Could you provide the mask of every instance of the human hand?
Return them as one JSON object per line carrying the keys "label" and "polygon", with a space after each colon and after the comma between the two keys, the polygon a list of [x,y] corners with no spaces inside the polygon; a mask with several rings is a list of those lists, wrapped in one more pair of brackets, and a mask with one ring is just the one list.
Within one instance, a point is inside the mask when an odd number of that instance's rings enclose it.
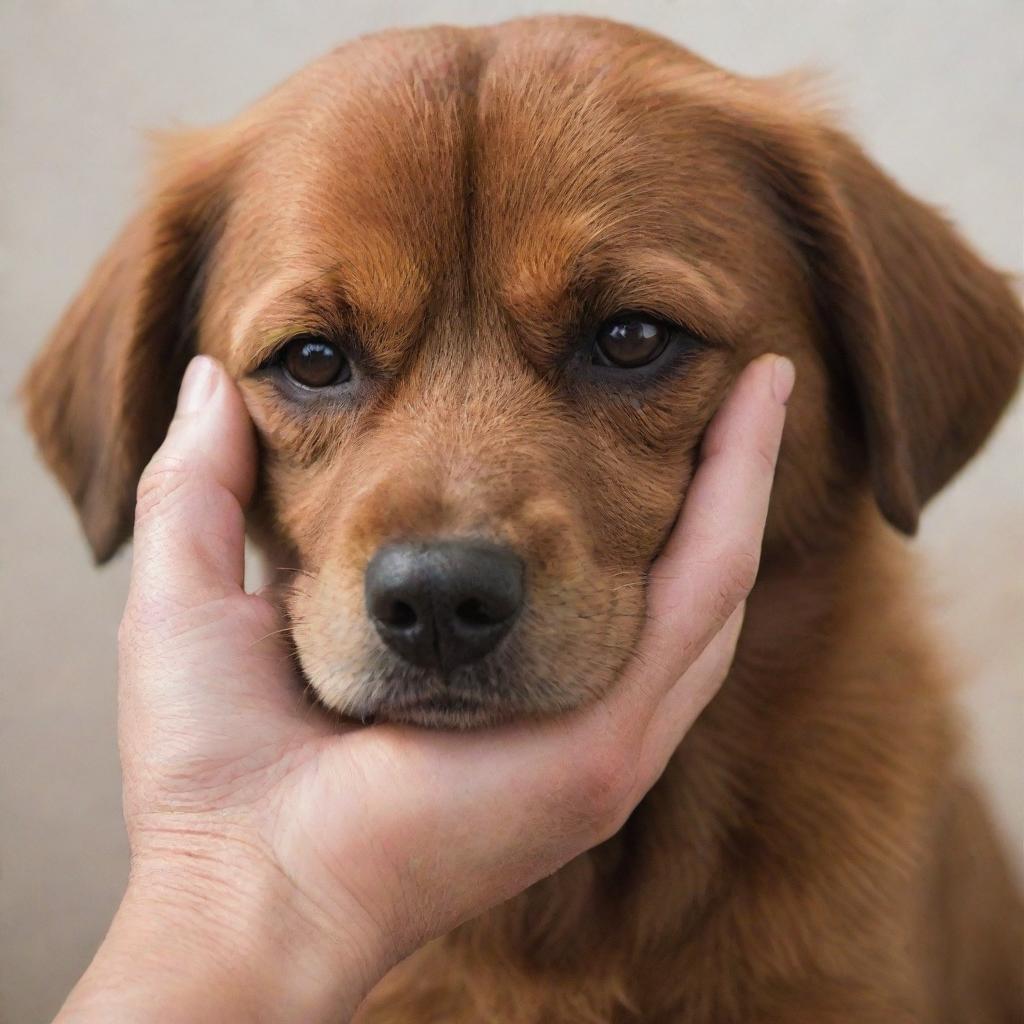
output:
{"label": "human hand", "polygon": [[391,965],[412,949],[525,888],[616,831],[652,784],[729,669],[742,617],[742,602],[754,581],[774,468],[793,371],[788,361],[766,356],[747,367],[708,430],[699,467],[667,547],[652,569],[646,622],[636,654],[611,693],[591,707],[551,720],[458,734],[391,725],[360,727],[338,724],[303,697],[273,604],[243,589],[244,508],[254,487],[256,446],[240,394],[221,368],[207,358],[192,361],[170,433],[140,483],[131,589],[120,634],[120,741],[132,869],[128,891],[103,948],[62,1011],[61,1020],[322,1020],[343,1018]]}

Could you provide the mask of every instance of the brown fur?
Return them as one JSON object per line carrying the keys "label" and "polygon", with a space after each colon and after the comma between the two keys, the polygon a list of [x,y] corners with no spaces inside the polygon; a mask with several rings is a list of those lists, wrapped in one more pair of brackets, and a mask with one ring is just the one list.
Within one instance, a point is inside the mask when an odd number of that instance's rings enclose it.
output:
{"label": "brown fur", "polygon": [[[304,672],[323,703],[350,714],[469,726],[511,715],[552,713],[594,698],[610,685],[636,642],[646,572],[671,526],[705,426],[741,366],[767,350],[789,355],[798,368],[759,576],[730,678],[649,795],[616,837],[513,900],[422,951],[383,982],[362,1012],[365,1022],[808,1022],[1007,1022],[1021,1018],[1021,902],[981,806],[961,777],[945,673],[921,624],[904,546],[883,521],[913,533],[921,507],[982,444],[1018,383],[1024,342],[1021,308],[1004,279],[981,262],[934,211],[910,198],[784,82],[734,77],[658,37],[609,22],[543,17],[478,30],[436,29],[382,34],[344,47],[303,71],[231,125],[172,145],[149,203],[115,243],[26,380],[28,415],[42,452],[74,499],[99,560],[127,539],[137,476],[165,430],[182,366],[194,350],[216,354],[239,381],[260,434],[264,460],[252,531],[290,570],[285,605]],[[448,683],[404,670],[382,649],[362,610],[362,569],[386,539],[477,534],[511,543],[527,562],[531,603],[500,655],[457,681],[478,703],[442,719],[402,704],[408,690],[444,696]],[[616,310],[641,308],[684,323],[707,340],[671,373],[638,387],[598,379],[571,360],[575,339]],[[288,336],[307,329],[339,335],[366,369],[356,401],[295,405],[259,367]]]}

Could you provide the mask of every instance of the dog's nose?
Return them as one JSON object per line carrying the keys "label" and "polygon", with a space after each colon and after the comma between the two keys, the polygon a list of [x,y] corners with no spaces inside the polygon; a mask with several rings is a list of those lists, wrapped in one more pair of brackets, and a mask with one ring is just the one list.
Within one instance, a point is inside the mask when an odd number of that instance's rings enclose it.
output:
{"label": "dog's nose", "polygon": [[393,650],[414,665],[447,671],[483,658],[496,647],[514,623],[523,603],[523,563],[510,549],[484,542],[449,540],[429,543],[404,543],[385,546],[372,557],[365,574],[365,596],[367,611],[383,641]]}

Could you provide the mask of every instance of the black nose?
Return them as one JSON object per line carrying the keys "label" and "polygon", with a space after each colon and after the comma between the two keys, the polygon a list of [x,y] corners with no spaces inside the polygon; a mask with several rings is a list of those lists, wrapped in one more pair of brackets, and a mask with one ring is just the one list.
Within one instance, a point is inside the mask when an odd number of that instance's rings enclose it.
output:
{"label": "black nose", "polygon": [[451,540],[428,543],[393,544],[380,549],[369,563],[365,575],[365,597],[368,613],[382,639],[391,649],[413,664],[445,671],[476,661],[491,652],[508,632],[521,609],[523,598],[523,563],[511,550],[484,542]]}

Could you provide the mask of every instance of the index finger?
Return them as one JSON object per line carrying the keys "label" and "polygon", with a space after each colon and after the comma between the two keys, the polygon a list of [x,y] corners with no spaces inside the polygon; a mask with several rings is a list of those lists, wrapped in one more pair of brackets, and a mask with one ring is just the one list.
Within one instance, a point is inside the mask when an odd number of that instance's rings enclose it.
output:
{"label": "index finger", "polygon": [[653,666],[664,686],[671,686],[729,618],[753,586],[757,574],[766,519],[788,401],[794,381],[794,365],[784,357],[767,354],[746,367],[706,431],[701,460],[685,498],[680,515],[663,552],[651,569],[648,596],[648,617],[640,647],[649,668]]}

